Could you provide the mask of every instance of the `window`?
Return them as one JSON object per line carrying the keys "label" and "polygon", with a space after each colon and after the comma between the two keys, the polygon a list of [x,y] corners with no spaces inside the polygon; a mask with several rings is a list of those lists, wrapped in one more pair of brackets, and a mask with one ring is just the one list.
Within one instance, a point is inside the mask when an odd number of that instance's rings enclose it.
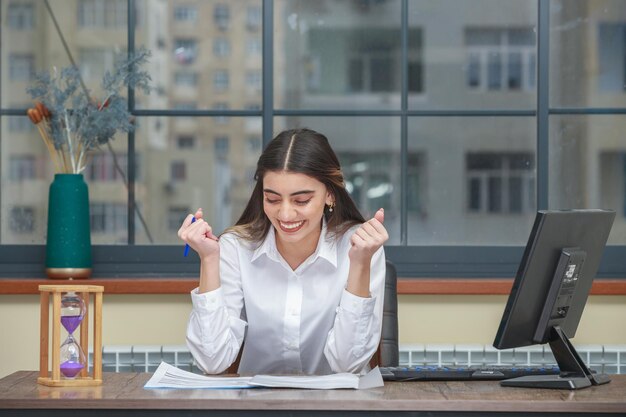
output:
{"label": "window", "polygon": [[519,90],[528,91],[535,88],[535,67],[536,63],[535,42],[535,36],[532,29],[508,29],[470,28],[465,31],[467,53],[466,76],[466,83],[469,88],[480,90]]}
{"label": "window", "polygon": [[9,163],[9,179],[13,181],[17,181],[30,180],[38,178],[35,155],[12,155],[8,161]]}
{"label": "window", "polygon": [[184,5],[186,6],[176,6],[174,9],[174,20],[181,22],[186,22],[195,23],[197,20],[198,12],[196,6]]}
{"label": "window", "polygon": [[30,2],[10,2],[7,8],[7,24],[10,29],[15,30],[31,30],[34,26],[34,5]]}
{"label": "window", "polygon": [[262,89],[262,76],[260,70],[251,70],[246,72],[246,85],[248,92],[253,93],[260,93]]}
{"label": "window", "polygon": [[[115,161],[113,156],[110,152],[93,154],[91,162],[86,165],[86,178],[91,182],[115,182],[119,181],[123,178],[115,166]],[[126,175],[127,159],[128,161],[127,154],[116,154],[118,164],[124,175]]]}
{"label": "window", "polygon": [[9,131],[13,133],[27,133],[34,132],[36,129],[34,125],[30,121],[28,117],[23,116],[14,116],[8,118]]}
{"label": "window", "polygon": [[197,86],[198,82],[198,74],[196,73],[177,71],[174,75],[174,84],[181,86],[188,86],[193,87]]}
{"label": "window", "polygon": [[187,179],[186,168],[186,161],[172,161],[170,164],[170,180],[173,182],[183,181]]}
{"label": "window", "polygon": [[246,41],[246,45],[247,55],[250,56],[255,56],[259,55],[259,57],[262,53],[262,43],[260,38],[255,37],[253,38],[248,38]]}
{"label": "window", "polygon": [[100,82],[106,70],[113,68],[116,60],[119,55],[113,49],[94,47],[92,48],[80,48],[78,55],[78,63],[81,74],[85,81]]}
{"label": "window", "polygon": [[215,92],[224,92],[228,90],[229,86],[229,74],[227,70],[217,70],[214,72],[213,83],[213,87]]}
{"label": "window", "polygon": [[222,30],[227,30],[230,22],[230,14],[229,7],[223,4],[219,4],[215,6],[214,13],[214,22],[217,27]]}
{"label": "window", "polygon": [[176,138],[176,148],[181,149],[192,149],[196,147],[196,138],[193,136],[180,136]]}
{"label": "window", "polygon": [[[214,110],[227,110],[230,108],[229,107],[228,103],[220,102],[219,102],[214,105]],[[220,124],[224,124],[228,123],[229,118],[225,116],[215,116],[214,118],[215,122]]]}
{"label": "window", "polygon": [[13,81],[28,81],[33,79],[34,75],[34,56],[31,54],[14,54],[9,54],[9,78]]}
{"label": "window", "polygon": [[228,39],[224,38],[218,38],[214,40],[213,47],[213,52],[216,57],[225,57],[229,56],[230,52],[230,43]]}
{"label": "window", "polygon": [[168,207],[168,229],[172,232],[177,232],[187,215],[191,212],[189,207],[184,207],[177,206],[173,207]]}
{"label": "window", "polygon": [[615,92],[626,91],[626,23],[601,23],[599,27],[598,47],[599,53],[599,90],[606,92]]}
{"label": "window", "polygon": [[260,28],[262,19],[262,12],[261,7],[257,6],[248,6],[246,12],[247,10],[246,17],[246,25],[249,30],[257,30]]}
{"label": "window", "polygon": [[127,14],[128,6],[126,0],[79,0],[78,7],[78,25],[82,28],[101,28],[112,29],[125,27],[127,23]]}
{"label": "window", "polygon": [[469,212],[478,213],[523,213],[535,210],[534,167],[534,159],[532,154],[528,153],[470,153],[466,156],[467,182],[467,207]]}
{"label": "window", "polygon": [[90,216],[91,232],[95,234],[112,234],[125,233],[127,229],[127,223],[128,211],[126,204],[122,203],[96,202],[92,202],[90,205]]}
{"label": "window", "polygon": [[35,228],[35,211],[33,207],[25,206],[15,206],[10,209],[9,227],[10,231],[17,234],[23,234],[32,233]]}
{"label": "window", "polygon": [[229,136],[219,136],[215,138],[214,145],[214,150],[216,158],[221,159],[226,159],[228,155],[229,149]]}
{"label": "window", "polygon": [[188,65],[193,63],[197,59],[198,51],[197,45],[197,41],[192,39],[176,39],[174,43],[174,54],[176,61],[180,64]]}

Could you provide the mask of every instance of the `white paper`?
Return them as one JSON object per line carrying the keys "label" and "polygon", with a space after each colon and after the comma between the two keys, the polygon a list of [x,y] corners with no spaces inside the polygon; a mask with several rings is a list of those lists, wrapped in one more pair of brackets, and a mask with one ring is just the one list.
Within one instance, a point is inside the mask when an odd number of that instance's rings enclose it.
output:
{"label": "white paper", "polygon": [[252,377],[214,377],[201,375],[182,370],[166,363],[162,362],[148,382],[144,386],[144,388],[177,388],[181,389],[232,388],[273,387],[311,389],[365,389],[383,386],[383,381],[380,371],[377,366],[367,374],[362,376],[349,373],[340,373],[328,375],[312,376],[283,376],[259,375]]}
{"label": "white paper", "polygon": [[179,369],[162,361],[161,363],[150,379],[144,386],[144,388],[177,388],[182,389],[215,388],[252,388],[253,386],[249,384],[251,377],[213,377],[201,375]]}

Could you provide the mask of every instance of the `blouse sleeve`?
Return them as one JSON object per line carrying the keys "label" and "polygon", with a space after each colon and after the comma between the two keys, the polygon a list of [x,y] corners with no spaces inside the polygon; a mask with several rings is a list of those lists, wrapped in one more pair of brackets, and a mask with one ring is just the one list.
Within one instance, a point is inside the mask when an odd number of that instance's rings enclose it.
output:
{"label": "blouse sleeve", "polygon": [[226,370],[235,360],[242,345],[247,324],[241,317],[244,302],[237,249],[238,241],[227,235],[220,237],[220,276],[221,286],[215,290],[200,294],[197,288],[191,291],[192,310],[188,323],[186,336],[187,344],[198,366],[208,374],[217,374]]}
{"label": "blouse sleeve", "polygon": [[368,362],[377,350],[381,335],[386,270],[384,249],[382,246],[372,257],[370,272],[370,298],[365,298],[354,295],[344,289],[337,311],[333,327],[329,332],[324,351],[325,356],[334,372],[342,372],[361,373],[367,371]]}

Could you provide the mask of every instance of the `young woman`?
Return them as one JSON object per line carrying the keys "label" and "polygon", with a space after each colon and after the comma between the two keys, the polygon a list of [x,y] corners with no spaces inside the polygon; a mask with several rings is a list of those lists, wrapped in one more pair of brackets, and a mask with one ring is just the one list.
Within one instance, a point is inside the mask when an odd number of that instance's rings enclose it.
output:
{"label": "young woman", "polygon": [[256,185],[241,218],[218,238],[213,235],[211,226],[204,220],[201,209],[186,218],[177,235],[198,253],[201,261],[199,287],[191,292],[193,307],[187,330],[187,343],[198,365],[209,374],[223,373],[234,361],[244,345],[238,372],[244,374],[327,374],[335,372],[364,372],[377,348],[381,333],[385,272],[384,243],[389,237],[383,225],[384,212],[381,208],[372,219],[365,221],[347,193],[339,161],[324,135],[309,129],[283,131],[272,140],[259,158],[255,175]]}

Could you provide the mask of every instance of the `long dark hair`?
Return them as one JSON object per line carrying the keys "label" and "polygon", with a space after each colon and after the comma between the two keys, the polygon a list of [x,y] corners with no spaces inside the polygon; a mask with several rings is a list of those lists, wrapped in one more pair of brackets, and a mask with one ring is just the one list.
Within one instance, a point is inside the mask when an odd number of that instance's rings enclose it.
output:
{"label": "long dark hair", "polygon": [[276,136],[267,146],[258,160],[257,167],[254,178],[256,182],[253,192],[242,215],[233,227],[229,228],[225,232],[231,231],[247,240],[257,242],[262,241],[270,230],[271,224],[264,212],[263,205],[263,178],[268,171],[275,172],[284,171],[305,174],[323,183],[334,199],[335,204],[332,212],[326,206],[324,213],[329,233],[333,236],[342,234],[355,224],[359,224],[365,221],[345,188],[344,180],[339,161],[326,136],[311,129],[302,128],[283,131]]}

